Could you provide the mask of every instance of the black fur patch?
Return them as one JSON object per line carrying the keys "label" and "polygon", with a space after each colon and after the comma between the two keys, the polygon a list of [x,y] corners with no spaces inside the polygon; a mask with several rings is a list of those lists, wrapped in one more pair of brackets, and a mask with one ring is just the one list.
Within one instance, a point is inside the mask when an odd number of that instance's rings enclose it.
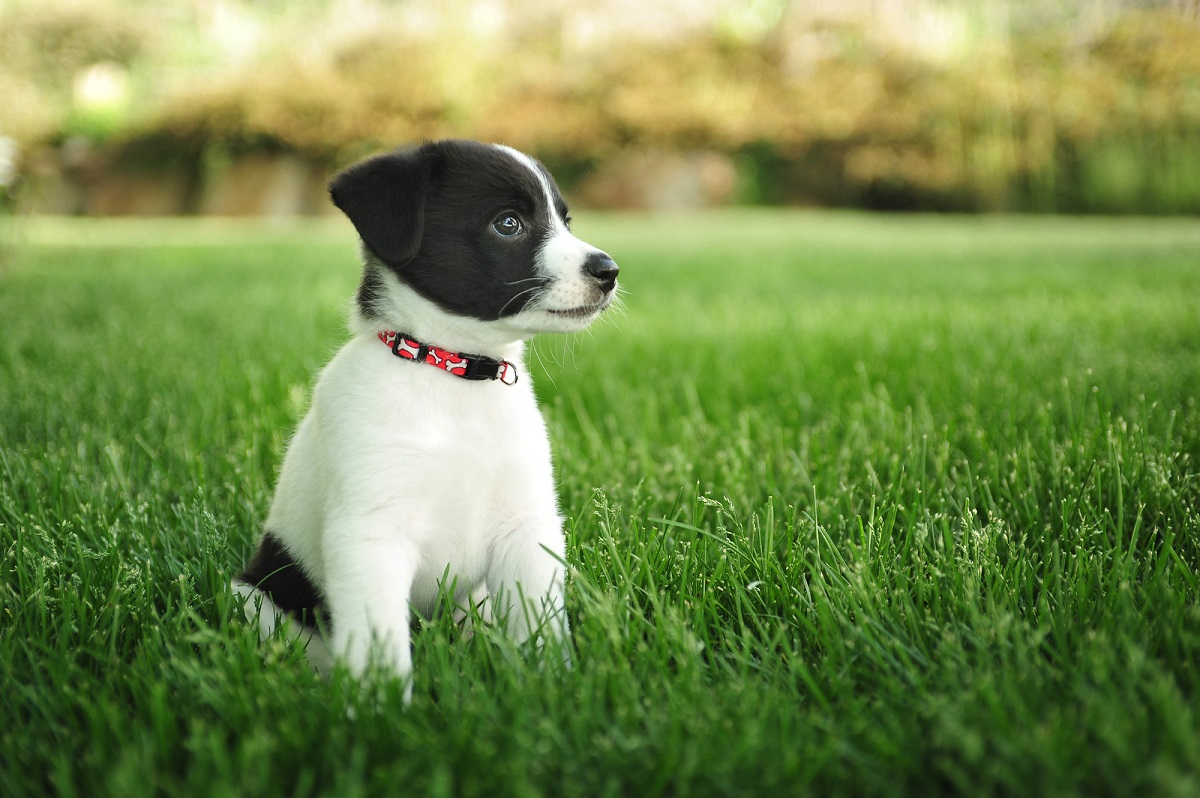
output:
{"label": "black fur patch", "polygon": [[356,303],[362,316],[368,319],[379,319],[379,314],[376,308],[376,304],[384,293],[384,285],[377,266],[372,263],[367,263],[364,267],[363,275],[356,296]]}
{"label": "black fur patch", "polygon": [[[567,219],[567,207],[551,176],[540,163],[533,162],[551,187],[550,205],[538,177],[510,153],[494,146],[469,141],[445,140],[377,156],[347,169],[331,181],[331,199],[351,219],[368,249],[414,290],[452,314],[490,321],[519,313],[544,287],[535,271],[536,256],[553,229],[553,218]],[[359,309],[369,318],[374,316],[372,304],[380,292],[379,277],[368,267],[358,294]],[[522,234],[508,239],[497,235],[491,226],[501,214],[513,212],[525,226]]]}
{"label": "black fur patch", "polygon": [[303,624],[316,627],[318,619],[323,623],[329,621],[321,593],[302,570],[300,565],[271,533],[266,532],[256,553],[238,579],[257,588],[267,594],[278,608],[290,614]]}

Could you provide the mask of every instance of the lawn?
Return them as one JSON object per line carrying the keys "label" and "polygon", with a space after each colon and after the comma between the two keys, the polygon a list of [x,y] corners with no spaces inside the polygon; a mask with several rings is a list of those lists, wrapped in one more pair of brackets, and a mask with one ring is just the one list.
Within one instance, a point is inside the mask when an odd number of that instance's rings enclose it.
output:
{"label": "lawn", "polygon": [[345,337],[344,316],[359,273],[351,227],[337,220],[285,225],[197,221],[10,221],[0,232],[0,690],[0,795],[582,795],[1197,795],[1200,773],[1200,220],[881,217],[793,211],[733,211],[669,217],[580,215],[576,230],[620,261],[625,307],[582,335],[536,341],[530,365],[552,434],[572,574],[569,592],[575,666],[570,670],[486,632],[464,641],[446,616],[423,622],[415,636],[415,698],[406,709],[394,683],[363,688],[337,673],[324,682],[283,639],[261,644],[237,613],[226,583],[253,548],[290,431],[304,412],[314,374]]}

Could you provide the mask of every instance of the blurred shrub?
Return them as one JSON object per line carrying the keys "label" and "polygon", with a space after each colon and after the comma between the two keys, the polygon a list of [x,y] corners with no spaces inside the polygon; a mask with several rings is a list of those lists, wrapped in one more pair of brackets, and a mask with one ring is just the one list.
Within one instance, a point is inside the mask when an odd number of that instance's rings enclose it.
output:
{"label": "blurred shrub", "polygon": [[103,3],[78,2],[69,4],[46,3],[19,4],[6,8],[0,18],[0,63],[6,72],[34,79],[54,93],[66,91],[79,70],[96,63],[111,62],[128,66],[150,52],[153,30],[145,15]]}
{"label": "blurred shrub", "polygon": [[[96,158],[115,164],[163,159],[198,175],[239,152],[282,152],[332,167],[377,149],[420,138],[460,135],[510,143],[544,157],[567,182],[632,150],[723,152],[738,166],[748,201],[847,205],[889,209],[1200,212],[1200,25],[1169,12],[1127,14],[1094,42],[1053,27],[975,44],[965,55],[934,60],[883,45],[854,26],[775,30],[757,38],[733,37],[715,28],[668,41],[632,41],[565,54],[561,38],[531,35],[512,42],[451,30],[418,34],[386,21],[364,33],[312,30],[235,69],[201,69],[155,83],[148,77],[169,53],[130,15],[107,12],[99,10],[56,11],[26,4],[0,18],[0,97],[9,111],[0,130],[31,147],[80,134],[102,143]],[[99,61],[128,66],[143,98],[126,117],[82,116],[68,98],[71,79]],[[817,57],[795,58],[798,45],[814,37],[824,44]]]}
{"label": "blurred shrub", "polygon": [[[0,137],[8,137],[27,151],[47,145],[57,146],[76,135],[98,140],[128,133],[131,117],[127,83],[130,70],[159,55],[152,8],[135,13],[108,3],[16,3],[0,8],[0,110]],[[108,89],[119,91],[120,95],[98,96],[96,78],[109,79]],[[22,165],[28,170],[30,158],[26,156]]]}
{"label": "blurred shrub", "polygon": [[38,82],[18,73],[0,70],[0,102],[5,110],[0,126],[0,135],[5,135],[23,143],[32,143],[54,139],[61,127],[65,116],[62,104],[55,102]]}

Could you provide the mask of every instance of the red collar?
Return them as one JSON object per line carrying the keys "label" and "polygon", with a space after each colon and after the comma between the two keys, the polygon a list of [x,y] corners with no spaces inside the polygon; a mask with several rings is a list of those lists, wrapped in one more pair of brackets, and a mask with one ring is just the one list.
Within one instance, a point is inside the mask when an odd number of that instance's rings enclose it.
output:
{"label": "red collar", "polygon": [[392,353],[402,359],[425,363],[455,376],[470,380],[499,380],[506,385],[514,385],[518,378],[517,371],[511,362],[480,355],[457,353],[419,342],[406,333],[386,331],[378,333],[378,338],[391,349]]}

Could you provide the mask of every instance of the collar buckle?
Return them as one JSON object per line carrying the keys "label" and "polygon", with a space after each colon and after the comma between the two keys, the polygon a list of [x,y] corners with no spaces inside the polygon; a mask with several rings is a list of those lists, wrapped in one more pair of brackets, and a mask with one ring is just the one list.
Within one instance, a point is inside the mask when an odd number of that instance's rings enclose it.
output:
{"label": "collar buckle", "polygon": [[507,386],[512,386],[516,384],[519,378],[518,372],[513,364],[507,361],[501,361],[500,368],[497,378],[502,383]]}

